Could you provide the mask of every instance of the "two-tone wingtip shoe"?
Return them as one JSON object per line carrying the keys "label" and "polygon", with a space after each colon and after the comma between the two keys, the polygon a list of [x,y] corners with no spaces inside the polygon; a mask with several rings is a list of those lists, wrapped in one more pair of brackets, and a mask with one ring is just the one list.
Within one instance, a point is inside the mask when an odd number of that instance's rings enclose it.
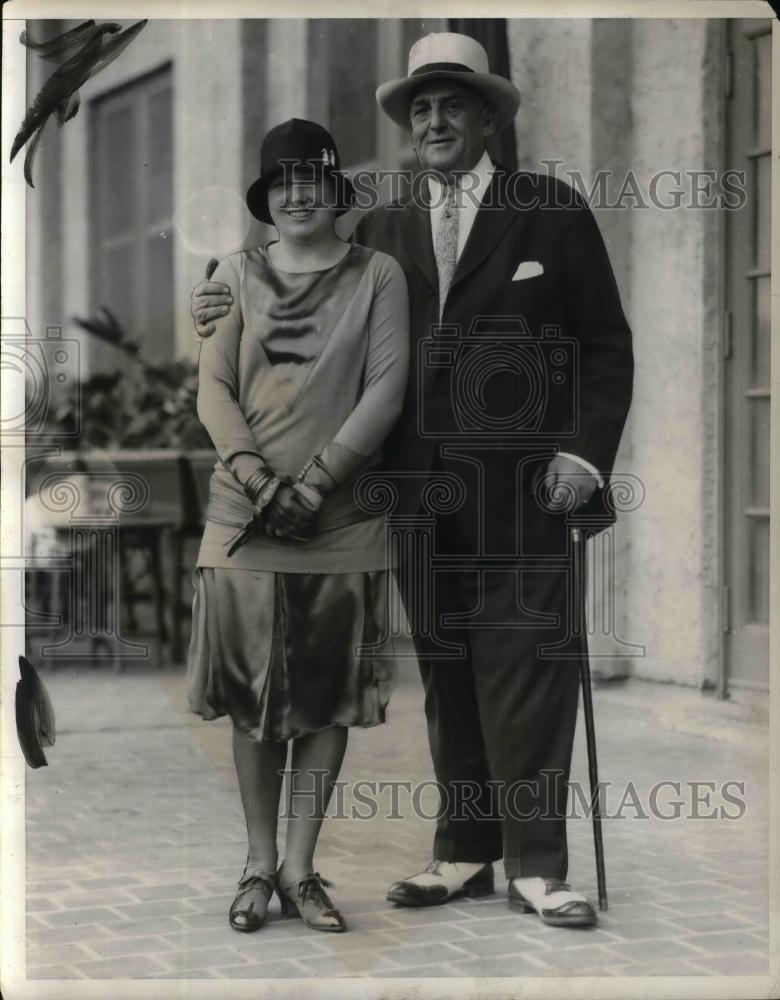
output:
{"label": "two-tone wingtip shoe", "polygon": [[[508,891],[508,902],[510,909],[523,913],[536,912],[545,924],[560,927],[592,927],[597,923],[596,913],[583,895],[573,890],[569,884],[559,879],[547,878],[510,879]],[[523,890],[518,886],[519,881],[523,883]]]}
{"label": "two-tone wingtip shoe", "polygon": [[416,907],[442,904],[459,897],[480,898],[494,893],[494,881],[493,864],[489,862],[480,867],[476,873],[465,877],[463,873],[458,871],[458,864],[433,860],[423,871],[407,879],[394,882],[389,888],[386,896],[387,900],[404,906]]}

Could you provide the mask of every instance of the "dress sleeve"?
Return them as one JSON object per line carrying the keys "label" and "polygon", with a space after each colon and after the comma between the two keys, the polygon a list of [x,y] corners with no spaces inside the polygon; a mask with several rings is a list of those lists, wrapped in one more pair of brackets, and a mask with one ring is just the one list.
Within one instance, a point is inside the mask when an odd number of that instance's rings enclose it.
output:
{"label": "dress sleeve", "polygon": [[206,429],[222,462],[242,486],[253,473],[264,468],[265,464],[238,401],[238,376],[239,350],[243,324],[240,302],[240,282],[238,273],[231,260],[227,258],[220,262],[211,279],[229,286],[233,301],[226,316],[215,319],[216,331],[210,336],[201,340],[199,360],[199,381],[197,401],[198,417]]}
{"label": "dress sleeve", "polygon": [[409,300],[406,280],[401,268],[393,258],[382,255],[369,316],[367,357],[365,363],[362,394],[356,406],[322,454],[321,459],[339,485],[351,477],[379,448],[400,415],[404,400],[409,363]]}

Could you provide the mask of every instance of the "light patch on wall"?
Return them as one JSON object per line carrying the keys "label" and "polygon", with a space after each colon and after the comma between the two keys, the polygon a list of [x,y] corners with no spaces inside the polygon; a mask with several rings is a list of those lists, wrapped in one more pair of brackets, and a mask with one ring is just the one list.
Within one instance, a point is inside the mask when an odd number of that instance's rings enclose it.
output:
{"label": "light patch on wall", "polygon": [[174,214],[173,223],[177,237],[189,253],[204,258],[214,257],[221,258],[242,247],[248,237],[251,221],[245,201],[235,190],[221,186],[207,186],[196,191]]}

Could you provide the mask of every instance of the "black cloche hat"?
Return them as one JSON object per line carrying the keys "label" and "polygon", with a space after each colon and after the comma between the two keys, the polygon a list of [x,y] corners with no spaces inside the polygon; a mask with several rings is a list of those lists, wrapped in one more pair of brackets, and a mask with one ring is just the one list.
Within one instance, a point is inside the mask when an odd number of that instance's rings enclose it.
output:
{"label": "black cloche hat", "polygon": [[268,208],[267,193],[270,182],[294,164],[309,165],[312,171],[320,171],[332,177],[336,184],[336,214],[341,215],[348,211],[354,199],[354,189],[348,178],[341,172],[338,150],[329,132],[319,124],[301,119],[293,118],[271,129],[264,138],[261,149],[260,175],[248,189],[246,197],[247,204],[252,215],[264,223],[273,224]]}

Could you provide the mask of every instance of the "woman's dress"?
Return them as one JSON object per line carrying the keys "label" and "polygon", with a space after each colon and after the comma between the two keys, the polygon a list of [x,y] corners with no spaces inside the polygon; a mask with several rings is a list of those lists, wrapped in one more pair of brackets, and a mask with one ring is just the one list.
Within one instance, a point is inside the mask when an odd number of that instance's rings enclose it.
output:
{"label": "woman's dress", "polygon": [[[385,518],[354,497],[355,480],[381,463],[381,446],[402,407],[408,368],[408,295],[403,272],[390,256],[353,244],[336,266],[297,275],[277,269],[263,247],[236,253],[222,261],[211,279],[230,286],[234,302],[212,336],[201,341],[198,412],[217,450],[204,531],[195,572],[192,633],[188,657],[189,702],[192,709],[207,720],[229,714],[235,724],[257,740],[285,740],[334,725],[375,725],[382,722],[396,675],[388,623],[400,600],[393,578]],[[293,480],[314,454],[319,454],[340,485],[324,501],[312,539],[288,542],[257,532],[230,557],[227,544],[253,511],[241,485],[262,466]]]}

